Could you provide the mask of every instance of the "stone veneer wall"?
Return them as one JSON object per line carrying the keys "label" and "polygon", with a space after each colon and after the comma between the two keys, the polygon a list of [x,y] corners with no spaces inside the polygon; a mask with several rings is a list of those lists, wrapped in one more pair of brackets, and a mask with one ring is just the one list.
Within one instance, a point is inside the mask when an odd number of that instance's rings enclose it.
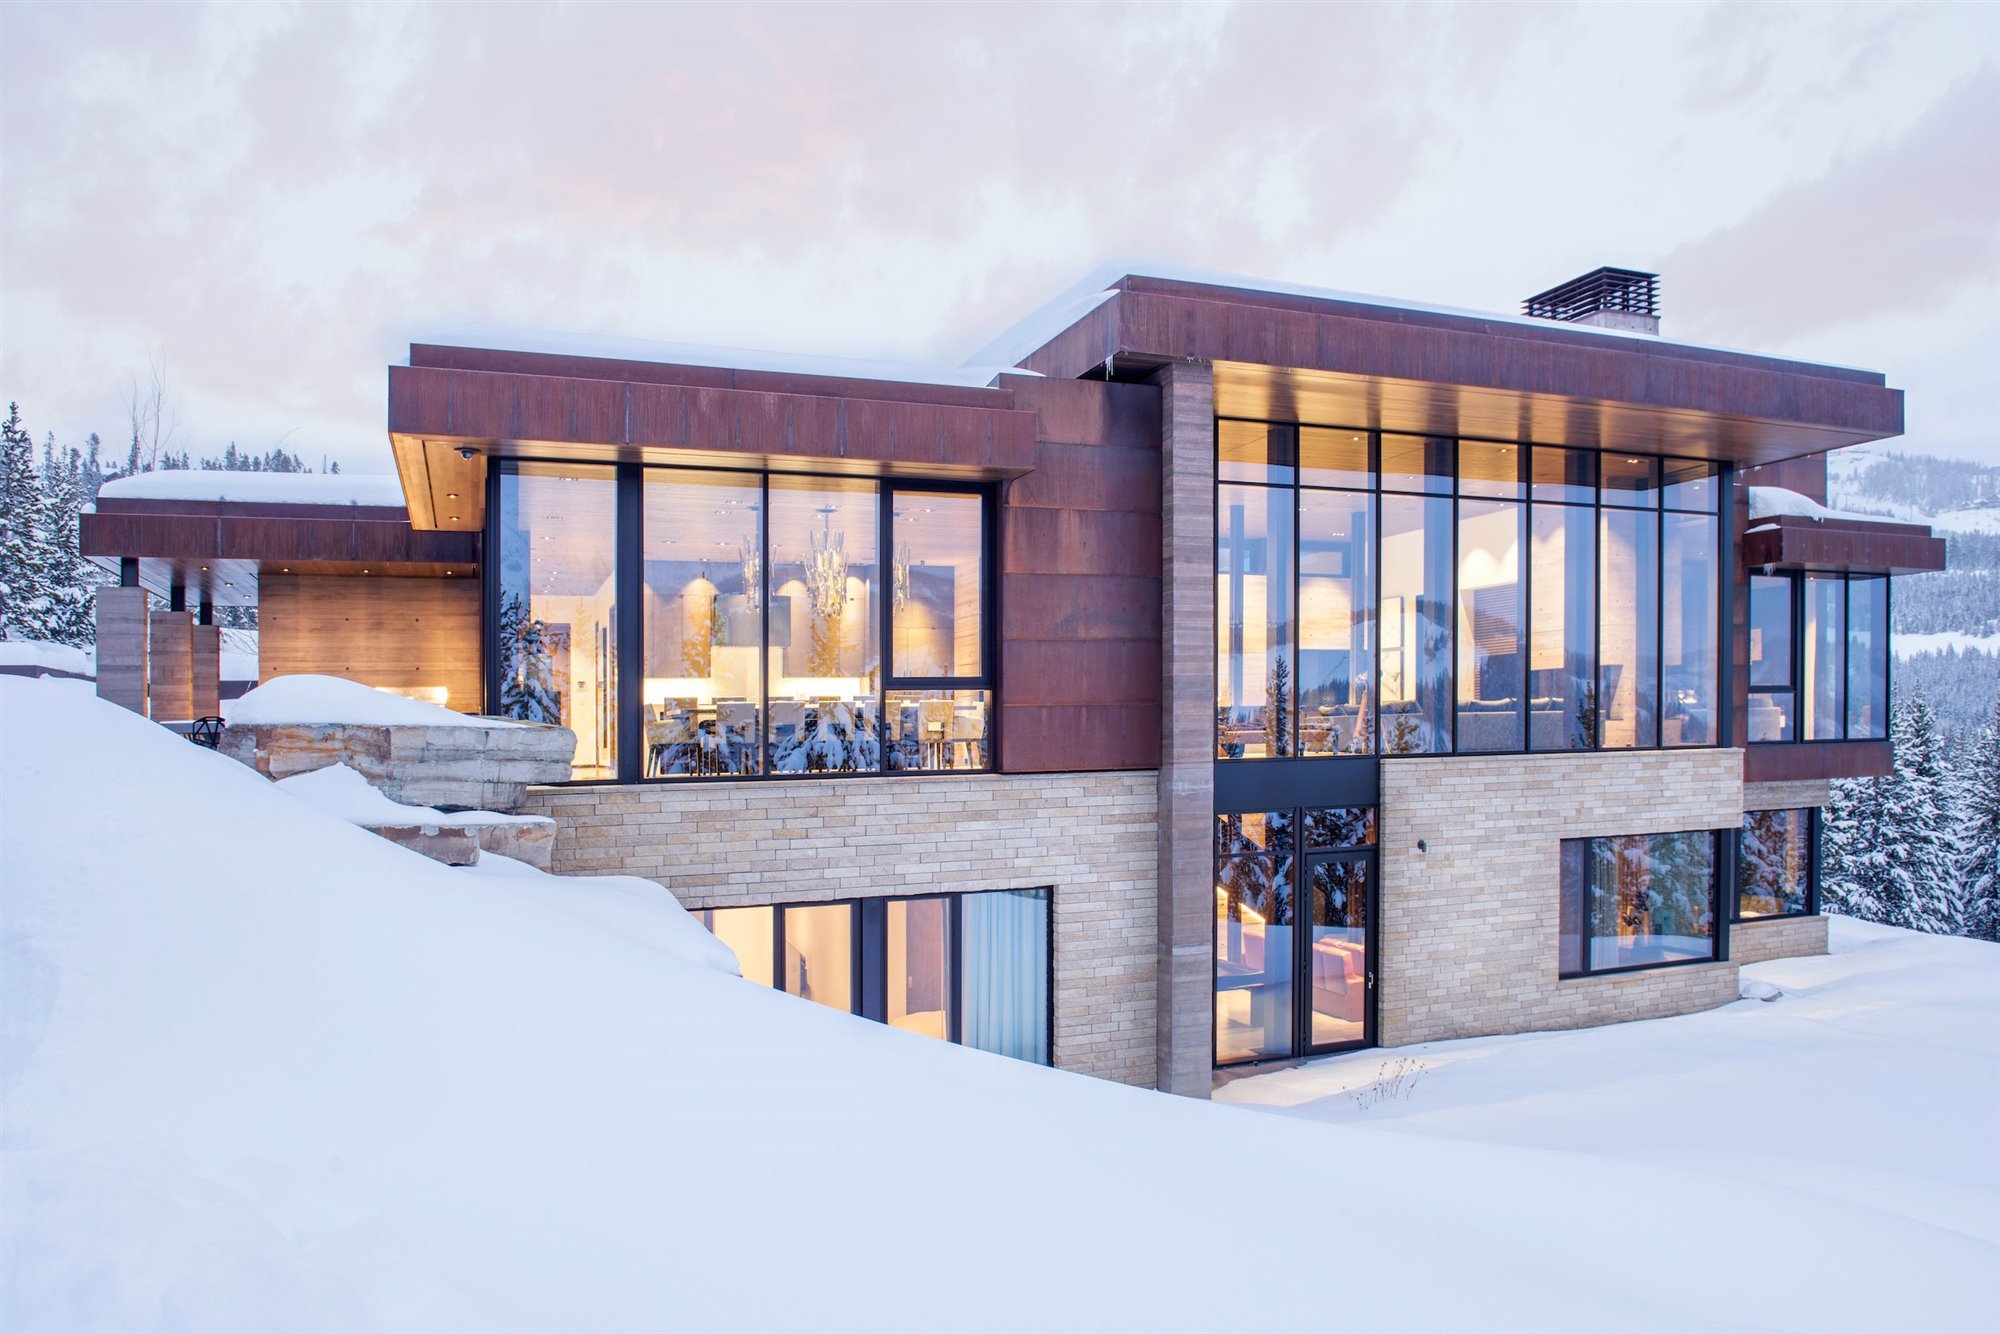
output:
{"label": "stone veneer wall", "polygon": [[1741,750],[1704,750],[1392,760],[1382,764],[1379,1031],[1384,1046],[1481,1035],[1568,1028],[1691,1012],[1727,1003],[1738,996],[1737,962],[1698,964],[1566,980],[1558,978],[1559,842],[1565,838],[1737,827],[1742,811]]}
{"label": "stone veneer wall", "polygon": [[1738,964],[1750,964],[1777,958],[1811,955],[1825,955],[1828,951],[1828,922],[1824,916],[1756,919],[1736,922],[1731,925],[1731,957]]}
{"label": "stone veneer wall", "polygon": [[1830,798],[1829,784],[1825,779],[1758,783],[1747,782],[1742,785],[1742,807],[1744,811],[1795,809],[1826,806]]}
{"label": "stone veneer wall", "polygon": [[1156,775],[1146,771],[1078,774],[986,775],[534,788],[521,810],[557,819],[553,869],[560,874],[629,874],[658,881],[691,909],[935,892],[1053,886],[1054,1061],[1061,1068],[1148,1087],[1155,1081],[1155,941]]}

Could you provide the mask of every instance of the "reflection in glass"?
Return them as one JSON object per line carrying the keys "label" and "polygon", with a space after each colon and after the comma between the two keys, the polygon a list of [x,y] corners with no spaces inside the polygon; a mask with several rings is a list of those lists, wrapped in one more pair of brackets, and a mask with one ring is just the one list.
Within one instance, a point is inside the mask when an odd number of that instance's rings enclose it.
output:
{"label": "reflection in glass", "polygon": [[982,588],[983,500],[977,495],[899,490],[893,493],[891,581],[893,675],[900,677],[977,677],[983,674]]}
{"label": "reflection in glass", "polygon": [[732,776],[757,772],[761,730],[758,719],[762,689],[762,484],[759,476],[704,471],[648,469],[644,474],[643,571],[644,646],[643,717],[645,776]]}
{"label": "reflection in glass", "polygon": [[951,994],[949,901],[942,898],[893,899],[886,904],[886,1022],[892,1026],[940,1039],[950,1039],[949,1018]]}
{"label": "reflection in glass", "polygon": [[581,780],[614,778],[617,772],[616,481],[611,467],[522,463],[499,474],[498,515],[490,530],[499,552],[498,650],[500,657],[500,715],[572,728],[577,738],[571,778]]}
{"label": "reflection in glass", "polygon": [[1292,950],[1293,910],[1289,863],[1256,855],[1220,859],[1217,871],[1215,961],[1215,1043],[1218,1062],[1290,1054],[1292,1044]]}
{"label": "reflection in glass", "polygon": [[[1714,958],[1716,948],[1714,914],[1716,889],[1715,836],[1709,831],[1567,840],[1561,859],[1561,936],[1582,922],[1588,935],[1587,971],[1594,971]],[[1570,844],[1581,844],[1582,856],[1571,850]]]}
{"label": "reflection in glass", "polygon": [[1666,459],[1663,463],[1663,503],[1666,508],[1711,513],[1716,513],[1720,490],[1719,470],[1715,464],[1700,460]]}
{"label": "reflection in glass", "polygon": [[1381,721],[1380,751],[1385,754],[1437,753],[1451,750],[1452,501],[1445,498],[1384,495],[1381,499],[1381,609],[1379,626],[1378,673]]}
{"label": "reflection in glass", "polygon": [[1794,738],[1793,649],[1793,580],[1787,576],[1752,575],[1749,580],[1750,690],[1746,733],[1749,742],[1789,742]]}
{"label": "reflection in glass", "polygon": [[1596,569],[1594,511],[1586,506],[1541,505],[1532,508],[1531,607],[1528,692],[1530,701],[1529,744],[1534,750],[1578,750],[1592,747],[1597,732],[1595,670]]}
{"label": "reflection in glass", "polygon": [[1662,615],[1664,679],[1662,742],[1668,746],[1710,745],[1716,742],[1716,695],[1718,684],[1718,524],[1714,516],[1668,512],[1664,517],[1665,542]]}
{"label": "reflection in glass", "polygon": [[1526,506],[1511,502],[1464,500],[1459,501],[1459,563],[1457,633],[1457,749],[1461,752],[1521,750],[1522,745],[1524,670],[1522,626],[1521,549]]}
{"label": "reflection in glass", "polygon": [[892,690],[886,695],[887,763],[890,770],[976,770],[991,766],[989,693],[976,689],[955,690]]}
{"label": "reflection in glass", "polygon": [[1655,508],[1658,502],[1658,460],[1648,456],[1630,456],[1614,453],[1601,456],[1601,504],[1629,508]]}
{"label": "reflection in glass", "polygon": [[1311,1015],[1310,1043],[1315,1047],[1363,1041],[1365,1034],[1366,995],[1368,987],[1367,926],[1369,861],[1358,859],[1317,861],[1310,866],[1311,932],[1309,955]]}
{"label": "reflection in glass", "polygon": [[697,910],[692,915],[735,953],[742,977],[763,986],[773,986],[774,972],[773,908],[755,907]]}
{"label": "reflection in glass", "polygon": [[768,748],[770,769],[777,773],[874,772],[881,768],[875,700],[879,681],[879,602],[881,583],[877,555],[877,488],[870,480],[773,476],[769,480],[770,569],[766,610],[770,625]]}
{"label": "reflection in glass", "polygon": [[1534,446],[1531,460],[1531,499],[1540,502],[1561,502],[1588,505],[1594,503],[1596,496],[1597,455],[1588,451],[1539,446]]}
{"label": "reflection in glass", "polygon": [[963,971],[961,1043],[983,1050],[1041,1064],[1050,1064],[1049,997],[1049,890],[1041,888],[973,893],[962,896],[962,961]]}
{"label": "reflection in glass", "polygon": [[1807,913],[1811,872],[1810,809],[1748,811],[1744,813],[1738,867],[1739,900],[1737,914],[1741,918]]}
{"label": "reflection in glass", "polygon": [[1356,806],[1308,809],[1303,813],[1307,846],[1314,848],[1342,848],[1374,845],[1377,840],[1377,808],[1373,806]]}
{"label": "reflection in glass", "polygon": [[1285,485],[1294,481],[1299,445],[1299,428],[1290,424],[1218,419],[1217,424],[1218,459],[1217,476],[1219,481]]}
{"label": "reflection in glass", "polygon": [[1223,814],[1216,817],[1218,855],[1230,855],[1246,852],[1264,852],[1279,856],[1289,856],[1296,848],[1292,810]]}
{"label": "reflection in glass", "polygon": [[1293,490],[1226,484],[1218,487],[1217,518],[1218,694],[1217,753],[1220,758],[1262,758],[1292,755],[1294,730],[1293,595]]}
{"label": "reflection in glass", "polygon": [[1843,714],[1845,621],[1844,581],[1838,576],[1807,576],[1804,580],[1804,599],[1802,709],[1802,740],[1824,740],[1840,738]]}
{"label": "reflection in glass", "polygon": [[1598,678],[1600,747],[1609,748],[1653,747],[1657,739],[1657,709],[1659,572],[1657,517],[1650,513],[1605,510],[1600,514],[1600,660]]}
{"label": "reflection in glass", "polygon": [[1373,752],[1373,645],[1375,629],[1373,498],[1361,492],[1300,491],[1299,588],[1299,754],[1367,754]]}
{"label": "reflection in glass", "polygon": [[1885,578],[1853,578],[1848,581],[1846,735],[1850,739],[1879,739],[1887,736],[1888,591],[1890,582]]}
{"label": "reflection in glass", "polygon": [[1389,491],[1418,492],[1448,495],[1454,489],[1453,441],[1449,438],[1388,435],[1381,436],[1381,487]]}
{"label": "reflection in glass", "polygon": [[1473,441],[1460,441],[1458,452],[1460,495],[1504,499],[1519,499],[1524,492],[1520,477],[1523,449],[1519,446]]}
{"label": "reflection in glass", "polygon": [[1302,485],[1353,488],[1370,488],[1373,484],[1373,474],[1369,460],[1369,441],[1367,432],[1302,426],[1299,430],[1300,480]]}
{"label": "reflection in glass", "polygon": [[842,1011],[853,1012],[853,908],[846,903],[784,908],[784,989],[789,993]]}

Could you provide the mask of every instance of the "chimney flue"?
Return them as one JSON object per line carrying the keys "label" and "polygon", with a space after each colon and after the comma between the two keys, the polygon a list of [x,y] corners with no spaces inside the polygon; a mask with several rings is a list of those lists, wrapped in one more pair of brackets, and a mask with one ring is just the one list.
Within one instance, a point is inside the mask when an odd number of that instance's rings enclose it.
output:
{"label": "chimney flue", "polygon": [[1526,299],[1523,313],[1532,317],[1654,335],[1659,334],[1658,274],[1611,267],[1602,267]]}

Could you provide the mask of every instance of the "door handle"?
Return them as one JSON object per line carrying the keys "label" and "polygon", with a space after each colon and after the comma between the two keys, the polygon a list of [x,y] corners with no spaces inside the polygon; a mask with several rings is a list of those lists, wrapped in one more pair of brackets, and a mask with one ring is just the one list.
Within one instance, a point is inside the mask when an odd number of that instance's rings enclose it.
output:
{"label": "door handle", "polygon": [[1375,976],[1371,968],[1367,973],[1367,989],[1372,990],[1375,985]]}

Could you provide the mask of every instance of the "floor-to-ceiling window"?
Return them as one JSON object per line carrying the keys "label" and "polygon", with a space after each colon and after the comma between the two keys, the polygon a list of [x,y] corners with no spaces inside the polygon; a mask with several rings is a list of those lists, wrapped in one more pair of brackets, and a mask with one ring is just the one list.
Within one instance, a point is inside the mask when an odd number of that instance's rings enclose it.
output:
{"label": "floor-to-ceiling window", "polygon": [[1889,696],[1889,578],[1883,575],[1812,572],[1753,574],[1750,578],[1750,688],[1748,740],[1753,743],[1885,739]]}
{"label": "floor-to-ceiling window", "polygon": [[1741,919],[1808,914],[1817,910],[1817,891],[1814,860],[1818,812],[1812,808],[1745,811],[1738,845],[1736,918]]}
{"label": "floor-to-ceiling window", "polygon": [[[494,470],[489,544],[496,554],[487,621],[496,637],[488,705],[509,716],[566,724],[579,733],[574,778],[698,780],[989,769],[993,761],[993,638],[990,491],[967,485],[709,469],[505,462]],[[628,639],[621,651],[621,588]]]}
{"label": "floor-to-ceiling window", "polygon": [[1721,738],[1722,469],[1706,461],[1219,418],[1217,425],[1217,759],[1226,760],[1379,754],[1490,753],[1715,745]]}
{"label": "floor-to-ceiling window", "polygon": [[613,468],[587,465],[520,464],[497,477],[496,516],[491,527],[497,549],[497,604],[491,622],[495,639],[497,698],[489,706],[505,717],[569,727],[578,737],[571,774],[578,779],[615,778],[618,765],[617,484]]}

